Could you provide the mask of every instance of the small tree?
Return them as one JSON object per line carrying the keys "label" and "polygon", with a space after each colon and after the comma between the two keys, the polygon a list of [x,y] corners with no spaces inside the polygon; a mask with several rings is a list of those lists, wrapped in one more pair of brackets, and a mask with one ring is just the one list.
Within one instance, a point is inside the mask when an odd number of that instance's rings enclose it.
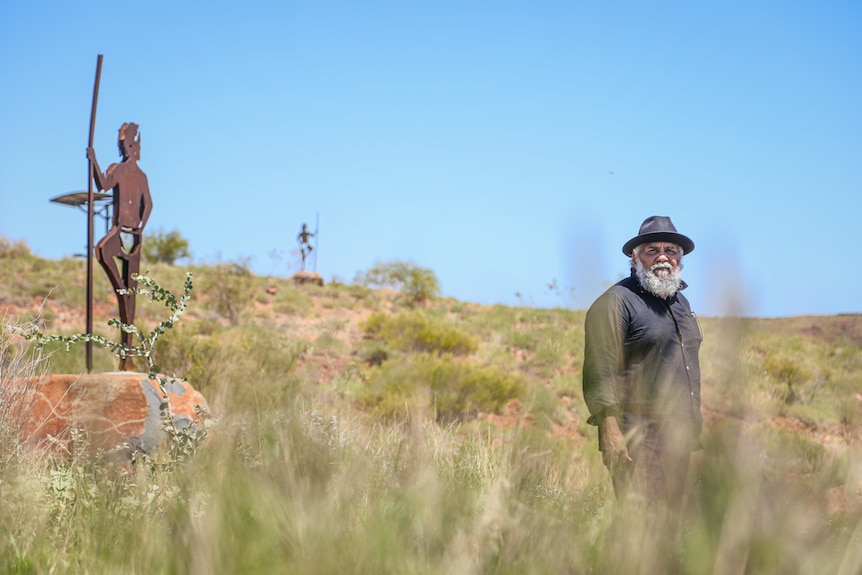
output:
{"label": "small tree", "polygon": [[420,267],[413,263],[396,260],[391,262],[377,263],[365,273],[358,273],[355,279],[356,283],[367,286],[392,287],[407,297],[412,303],[421,304],[440,295],[440,286],[439,281],[432,270]]}
{"label": "small tree", "polygon": [[176,261],[181,259],[190,258],[189,246],[189,242],[182,236],[178,230],[173,230],[167,233],[159,230],[154,233],[146,236],[142,244],[143,255],[149,262],[162,262],[172,266]]}

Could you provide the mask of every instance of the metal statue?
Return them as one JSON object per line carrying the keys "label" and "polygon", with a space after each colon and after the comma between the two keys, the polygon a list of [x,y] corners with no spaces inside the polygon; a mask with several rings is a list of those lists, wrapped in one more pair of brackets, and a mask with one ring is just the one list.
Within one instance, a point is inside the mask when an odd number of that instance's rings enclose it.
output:
{"label": "metal statue", "polygon": [[[88,146],[87,155],[93,165],[93,176],[97,187],[101,190],[113,189],[113,205],[112,226],[96,246],[96,257],[106,272],[117,295],[120,322],[132,326],[135,318],[135,289],[137,284],[132,275],[139,273],[143,230],[152,210],[152,202],[146,176],[137,163],[140,158],[140,137],[137,123],[124,123],[119,131],[118,144],[122,162],[110,165],[105,173],[101,172],[93,148]],[[128,348],[132,346],[132,334],[122,330],[121,343]],[[120,370],[125,371],[134,367],[130,358],[120,359]]]}
{"label": "metal statue", "polygon": [[297,237],[297,241],[300,247],[302,262],[302,270],[305,271],[306,261],[308,256],[313,250],[313,249],[309,242],[309,238],[314,237],[315,234],[307,230],[307,225],[303,222],[301,230]]}

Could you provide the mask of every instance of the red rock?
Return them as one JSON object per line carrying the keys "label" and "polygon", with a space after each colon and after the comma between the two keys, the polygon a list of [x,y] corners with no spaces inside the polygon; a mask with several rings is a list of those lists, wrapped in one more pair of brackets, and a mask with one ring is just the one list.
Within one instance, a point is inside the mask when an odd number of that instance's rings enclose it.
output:
{"label": "red rock", "polygon": [[[19,395],[20,401],[30,403],[29,409],[24,405],[25,418],[21,431],[26,441],[33,447],[59,451],[57,444],[65,445],[70,452],[84,444],[89,451],[118,451],[129,454],[137,450],[151,452],[166,438],[162,426],[160,406],[163,402],[163,396],[157,380],[149,380],[146,374],[133,372],[113,372],[109,373],[73,375],[63,374],[45,376],[29,384],[30,392],[26,395]],[[208,410],[206,399],[187,383],[169,378],[166,388],[170,402],[174,425],[181,430],[196,421],[195,405]],[[73,443],[72,430],[77,430],[83,442]],[[25,381],[19,380],[11,385],[26,385]]]}
{"label": "red rock", "polygon": [[301,270],[292,275],[290,279],[297,285],[302,285],[308,283],[312,283],[323,287],[324,283],[322,276],[318,273],[304,270]]}

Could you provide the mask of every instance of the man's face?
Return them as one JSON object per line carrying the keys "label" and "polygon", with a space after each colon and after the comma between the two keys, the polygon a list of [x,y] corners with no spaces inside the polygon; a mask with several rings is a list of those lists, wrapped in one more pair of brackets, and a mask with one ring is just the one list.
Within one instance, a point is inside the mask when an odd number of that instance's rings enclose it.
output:
{"label": "man's face", "polygon": [[656,276],[661,278],[670,276],[674,270],[678,268],[681,255],[681,249],[676,244],[664,242],[647,243],[643,246],[636,257],[640,260],[645,270],[649,270]]}
{"label": "man's face", "polygon": [[642,286],[655,295],[665,299],[674,295],[681,289],[682,250],[678,245],[666,242],[652,242],[638,247],[632,261],[633,267]]}

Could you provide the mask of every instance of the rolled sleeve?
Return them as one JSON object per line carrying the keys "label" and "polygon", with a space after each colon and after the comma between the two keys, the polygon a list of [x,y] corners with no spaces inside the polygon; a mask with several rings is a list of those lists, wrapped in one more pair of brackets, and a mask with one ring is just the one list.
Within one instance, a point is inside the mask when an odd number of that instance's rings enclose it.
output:
{"label": "rolled sleeve", "polygon": [[601,418],[613,415],[619,416],[619,402],[617,388],[623,368],[623,336],[624,310],[622,300],[613,292],[606,292],[595,301],[588,311],[585,322],[585,341],[583,379],[583,394],[588,409],[591,415],[589,423],[596,425]]}

